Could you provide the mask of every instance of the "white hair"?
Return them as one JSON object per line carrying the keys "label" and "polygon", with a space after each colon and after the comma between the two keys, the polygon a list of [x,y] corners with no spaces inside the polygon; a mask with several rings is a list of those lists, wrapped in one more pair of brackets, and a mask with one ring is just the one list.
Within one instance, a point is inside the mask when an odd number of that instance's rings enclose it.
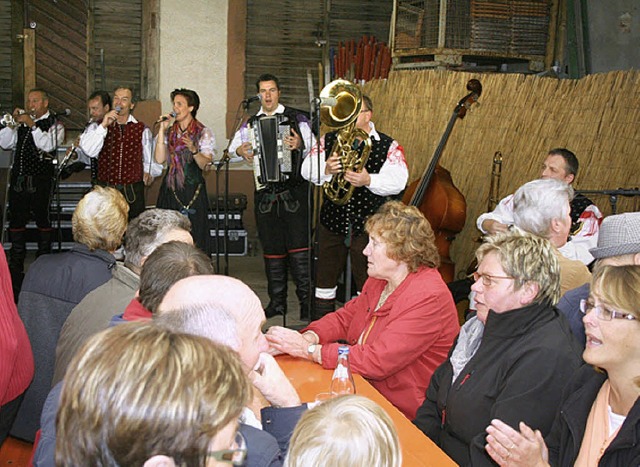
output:
{"label": "white hair", "polygon": [[574,195],[573,188],[564,182],[553,179],[537,179],[521,186],[516,192],[513,198],[514,214],[514,221],[515,225],[525,231],[544,238],[549,238],[552,220],[565,218],[569,213],[569,204]]}

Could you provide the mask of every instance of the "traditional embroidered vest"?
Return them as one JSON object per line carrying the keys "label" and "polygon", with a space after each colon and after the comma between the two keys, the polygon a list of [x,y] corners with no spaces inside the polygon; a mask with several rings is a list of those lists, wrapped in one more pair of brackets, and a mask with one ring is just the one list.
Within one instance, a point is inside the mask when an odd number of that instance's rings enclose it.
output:
{"label": "traditional embroidered vest", "polygon": [[[18,136],[13,167],[13,171],[14,175],[23,176],[43,176],[50,177],[53,173],[53,165],[52,160],[55,155],[55,150],[49,153],[42,151],[36,147],[30,128],[21,124],[18,128]],[[48,118],[37,121],[34,124],[44,132],[48,131],[55,124],[56,118],[50,114]],[[52,139],[56,136],[52,134]]]}
{"label": "traditional embroidered vest", "polygon": [[[389,198],[375,195],[366,187],[359,187],[354,190],[353,195],[346,205],[339,206],[324,197],[320,216],[321,224],[334,233],[346,235],[350,232],[354,235],[360,235],[364,230],[364,224],[368,217],[376,212]],[[378,131],[381,140],[372,139],[372,148],[365,167],[369,173],[378,173],[386,160],[388,151],[394,139]],[[325,151],[330,151],[336,141],[336,132],[325,134]]]}
{"label": "traditional embroidered vest", "polygon": [[118,124],[110,125],[101,151],[99,155],[98,174],[98,180],[111,185],[122,185],[135,183],[143,180],[143,159],[142,136],[145,126],[142,122],[129,122],[123,126]]}

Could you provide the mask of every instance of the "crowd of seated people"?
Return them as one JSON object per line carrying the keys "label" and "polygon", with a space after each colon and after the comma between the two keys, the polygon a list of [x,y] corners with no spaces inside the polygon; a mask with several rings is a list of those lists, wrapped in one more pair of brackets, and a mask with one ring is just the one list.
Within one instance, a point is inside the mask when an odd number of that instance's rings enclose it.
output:
{"label": "crowd of seated people", "polygon": [[[459,465],[639,465],[640,343],[638,339],[640,274],[640,212],[605,217],[591,255],[597,260],[592,275],[573,274],[571,285],[563,287],[562,239],[568,237],[570,187],[555,180],[538,180],[522,186],[513,197],[514,228],[488,236],[477,251],[478,269],[473,275],[476,310],[460,328],[453,299],[437,270],[439,258],[430,224],[417,209],[390,201],[366,221],[369,278],[359,296],[300,331],[275,326],[263,334],[266,317],[258,296],[245,283],[230,277],[213,275],[210,258],[193,245],[188,220],[176,211],[149,209],[126,225],[127,206],[115,190],[100,187],[86,195],[74,215],[74,236],[83,229],[83,213],[102,197],[110,197],[113,208],[102,212],[118,219],[97,230],[110,238],[92,244],[96,228],[70,253],[41,256],[27,273],[17,311],[10,294],[11,281],[4,257],[0,256],[2,355],[0,367],[0,435],[9,431],[34,372],[38,378],[41,345],[29,332],[35,322],[18,313],[23,302],[55,292],[60,297],[74,288],[64,284],[84,271],[67,266],[79,255],[109,265],[97,285],[69,301],[66,321],[51,337],[59,350],[46,358],[60,358],[60,371],[43,386],[49,394],[23,438],[32,439],[41,427],[33,465],[215,465],[230,461],[249,466],[373,465],[398,466],[402,464],[398,435],[384,410],[363,397],[339,397],[313,407],[302,399],[274,356],[280,352],[313,361],[328,369],[335,369],[339,345],[350,345],[351,370],[363,377]],[[57,262],[65,272],[41,291],[33,285],[42,265]],[[97,324],[88,331],[72,320],[76,307]],[[112,258],[125,230],[125,264]],[[94,224],[104,217],[84,214]],[[126,293],[113,292],[124,283]]]}

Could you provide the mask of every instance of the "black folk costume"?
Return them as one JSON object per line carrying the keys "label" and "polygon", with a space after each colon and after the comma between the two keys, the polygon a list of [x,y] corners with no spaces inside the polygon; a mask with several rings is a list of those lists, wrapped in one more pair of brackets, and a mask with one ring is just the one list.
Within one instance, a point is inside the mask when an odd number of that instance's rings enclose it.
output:
{"label": "black folk costume", "polygon": [[15,149],[13,164],[11,168],[8,196],[9,224],[9,234],[12,245],[9,257],[9,265],[14,285],[14,291],[18,292],[23,276],[24,262],[26,255],[26,227],[32,212],[38,229],[38,243],[37,256],[51,252],[52,230],[49,213],[54,167],[53,160],[56,155],[56,149],[64,139],[64,128],[51,113],[47,112],[33,123],[31,128],[21,124],[14,129],[7,127],[0,130],[0,145],[6,149]]}
{"label": "black folk costume", "polygon": [[[300,315],[302,320],[309,317],[308,303],[310,290],[309,259],[309,234],[310,226],[309,217],[308,184],[301,175],[300,170],[303,157],[315,143],[308,118],[304,113],[280,104],[273,115],[281,115],[302,140],[302,147],[291,151],[292,165],[291,173],[284,181],[263,183],[256,180],[256,189],[254,197],[254,210],[258,233],[263,251],[270,303],[265,310],[267,317],[287,313],[287,292],[288,272],[290,271],[296,287],[296,294],[300,304]],[[252,127],[258,120],[266,115],[262,109],[257,114],[249,119],[236,134],[228,150],[233,154],[240,145],[251,140]]]}

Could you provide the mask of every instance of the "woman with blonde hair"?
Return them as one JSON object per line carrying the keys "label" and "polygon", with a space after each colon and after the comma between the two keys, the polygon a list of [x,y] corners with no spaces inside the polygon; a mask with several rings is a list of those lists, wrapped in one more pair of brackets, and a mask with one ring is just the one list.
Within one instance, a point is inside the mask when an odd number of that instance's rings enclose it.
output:
{"label": "woman with blonde hair", "polygon": [[315,361],[329,370],[337,366],[339,340],[345,340],[350,347],[349,356],[352,370],[365,378],[407,417],[413,419],[424,398],[432,373],[445,359],[459,329],[457,313],[452,297],[437,268],[440,260],[430,224],[417,208],[393,200],[383,205],[377,213],[370,217],[365,226],[370,239],[363,252],[368,262],[368,278],[360,295],[349,302],[342,308],[312,323],[300,333],[281,327],[271,327],[266,336],[273,350]]}
{"label": "woman with blonde hair", "polygon": [[361,396],[350,395],[336,398],[323,403],[305,413],[297,425],[291,438],[289,450],[284,463],[284,467],[312,467],[323,465],[338,467],[365,466],[388,467],[401,467],[402,457],[397,433],[392,421],[383,409],[373,401]]}
{"label": "woman with blonde hair", "polygon": [[56,465],[60,467],[88,465],[115,466],[190,466],[241,465],[246,455],[243,438],[238,432],[238,418],[250,395],[250,387],[236,353],[203,337],[174,333],[152,324],[128,323],[111,328],[92,337],[74,358],[64,380],[57,422]]}
{"label": "woman with blonde hair", "polygon": [[586,334],[586,347],[583,354],[586,364],[576,372],[565,389],[559,411],[550,434],[545,441],[539,429],[534,430],[521,421],[517,430],[499,420],[493,420],[487,431],[487,451],[496,463],[503,466],[640,466],[640,265],[620,266],[598,266],[595,270],[589,298],[581,302]]}

